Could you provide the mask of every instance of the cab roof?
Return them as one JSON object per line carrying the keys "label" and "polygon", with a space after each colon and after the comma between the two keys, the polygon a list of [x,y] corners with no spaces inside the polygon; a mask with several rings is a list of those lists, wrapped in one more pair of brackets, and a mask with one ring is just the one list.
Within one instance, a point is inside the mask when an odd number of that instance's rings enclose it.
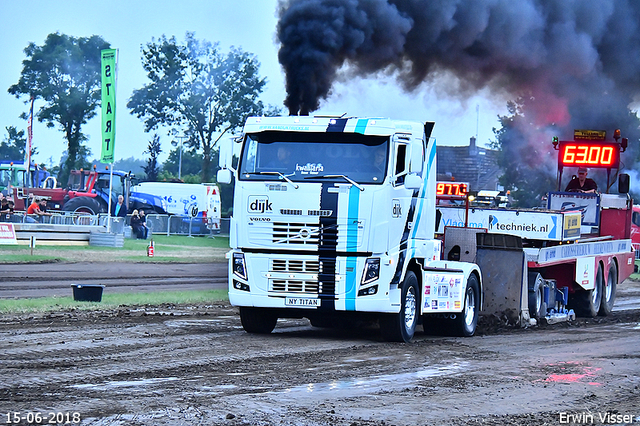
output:
{"label": "cab roof", "polygon": [[420,137],[424,132],[424,124],[419,122],[393,120],[386,118],[335,117],[319,116],[286,116],[282,117],[248,117],[243,130],[245,134],[270,131],[319,133],[330,132],[355,133],[377,136],[391,136],[398,133],[413,134]]}

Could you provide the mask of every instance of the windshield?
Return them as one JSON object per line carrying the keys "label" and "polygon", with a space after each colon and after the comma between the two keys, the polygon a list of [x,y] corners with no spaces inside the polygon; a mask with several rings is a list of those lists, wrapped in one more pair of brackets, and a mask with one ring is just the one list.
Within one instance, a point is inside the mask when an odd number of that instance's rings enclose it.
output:
{"label": "windshield", "polygon": [[23,182],[24,178],[24,170],[17,170],[14,168],[10,169],[6,169],[0,170],[0,189],[6,188],[10,185],[14,187],[19,187],[24,186]]}
{"label": "windshield", "polygon": [[357,134],[335,133],[305,133],[265,132],[248,136],[244,145],[239,170],[241,180],[281,180],[283,175],[292,181],[334,180],[344,182],[346,177],[356,182],[369,184],[382,183],[387,167],[388,137],[368,136]]}

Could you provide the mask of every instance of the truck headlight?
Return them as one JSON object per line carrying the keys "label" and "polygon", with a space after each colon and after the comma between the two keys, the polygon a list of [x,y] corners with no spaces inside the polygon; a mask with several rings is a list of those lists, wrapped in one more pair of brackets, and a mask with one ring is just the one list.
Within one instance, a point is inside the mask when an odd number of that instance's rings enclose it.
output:
{"label": "truck headlight", "polygon": [[365,285],[371,283],[379,278],[380,268],[380,258],[369,258],[366,262],[363,275],[361,282],[361,285]]}
{"label": "truck headlight", "polygon": [[243,253],[233,253],[232,266],[233,274],[247,281],[247,276],[245,260]]}

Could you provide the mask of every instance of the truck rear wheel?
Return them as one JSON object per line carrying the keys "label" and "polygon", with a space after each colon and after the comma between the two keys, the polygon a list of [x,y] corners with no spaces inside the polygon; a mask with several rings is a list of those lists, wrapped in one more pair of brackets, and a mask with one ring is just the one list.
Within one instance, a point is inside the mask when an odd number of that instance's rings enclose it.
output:
{"label": "truck rear wheel", "polygon": [[380,326],[383,338],[388,341],[408,342],[413,338],[417,324],[419,299],[418,282],[416,275],[411,271],[407,271],[405,278],[402,284],[400,313],[394,314],[386,314],[380,317]]}
{"label": "truck rear wheel", "polygon": [[463,311],[459,314],[456,317],[451,324],[451,334],[455,336],[468,337],[475,335],[480,308],[480,296],[478,279],[476,275],[472,273],[469,277],[465,293]]}
{"label": "truck rear wheel", "polygon": [[242,326],[246,332],[257,334],[268,334],[272,332],[276,325],[278,317],[267,309],[262,308],[240,307],[239,309]]}
{"label": "truck rear wheel", "polygon": [[617,266],[613,260],[610,267],[607,280],[606,285],[602,293],[602,300],[599,312],[600,315],[605,316],[611,314],[615,301],[618,278]]}
{"label": "truck rear wheel", "polygon": [[594,288],[591,290],[580,290],[575,293],[573,297],[573,307],[577,315],[583,317],[596,317],[600,309],[602,300],[603,281],[604,281],[602,266],[598,265]]}

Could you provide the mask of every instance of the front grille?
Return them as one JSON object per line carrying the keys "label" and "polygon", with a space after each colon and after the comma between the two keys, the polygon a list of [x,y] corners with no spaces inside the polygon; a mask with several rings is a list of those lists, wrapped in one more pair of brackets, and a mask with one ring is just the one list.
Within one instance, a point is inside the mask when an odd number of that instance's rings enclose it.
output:
{"label": "front grille", "polygon": [[317,245],[319,240],[319,232],[317,224],[312,224],[292,222],[273,222],[273,237],[272,242],[278,244]]}
{"label": "front grille", "polygon": [[[306,260],[292,259],[272,259],[269,272],[280,275],[269,280],[270,284],[269,290],[275,292],[296,293],[335,294],[335,275],[336,267],[335,260],[314,260],[310,259]],[[309,274],[309,276],[285,277],[281,274]]]}
{"label": "front grille", "polygon": [[297,280],[273,279],[271,282],[271,291],[279,292],[300,293],[319,293],[319,284],[317,280]]}
{"label": "front grille", "polygon": [[272,261],[271,270],[274,272],[292,272],[309,273],[318,274],[320,271],[320,262],[316,260],[276,260],[278,259]]}

